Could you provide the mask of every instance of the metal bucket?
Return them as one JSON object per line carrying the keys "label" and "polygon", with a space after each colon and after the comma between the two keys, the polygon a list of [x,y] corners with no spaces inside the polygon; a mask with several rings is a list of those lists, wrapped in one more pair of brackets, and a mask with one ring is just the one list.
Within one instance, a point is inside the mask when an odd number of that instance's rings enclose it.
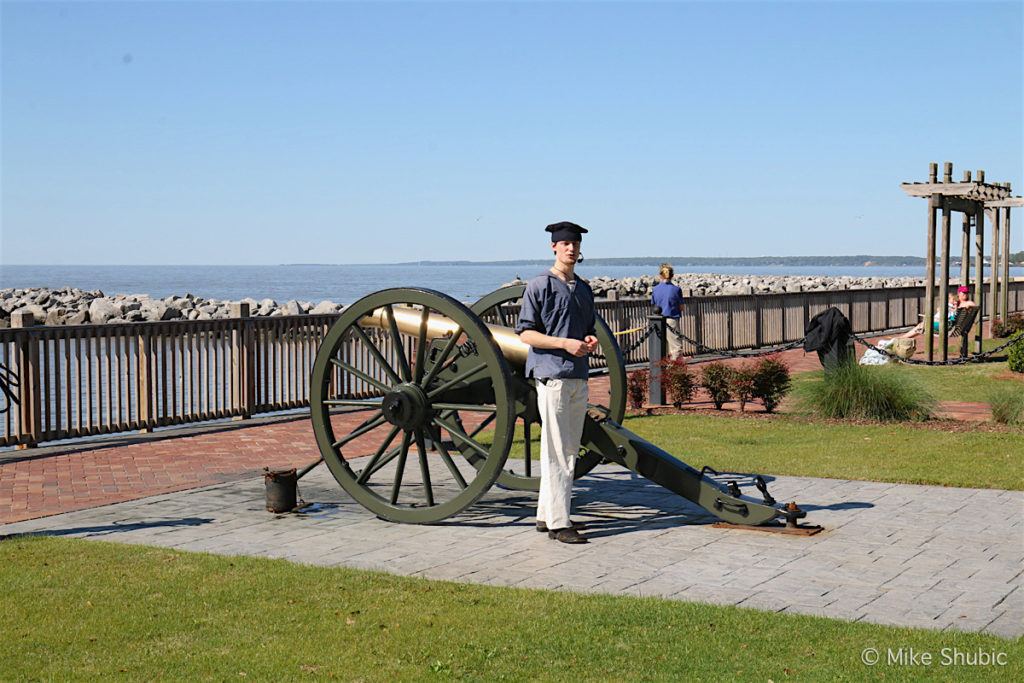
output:
{"label": "metal bucket", "polygon": [[266,509],[271,512],[276,513],[288,512],[294,510],[297,506],[297,473],[295,468],[273,471],[265,468]]}

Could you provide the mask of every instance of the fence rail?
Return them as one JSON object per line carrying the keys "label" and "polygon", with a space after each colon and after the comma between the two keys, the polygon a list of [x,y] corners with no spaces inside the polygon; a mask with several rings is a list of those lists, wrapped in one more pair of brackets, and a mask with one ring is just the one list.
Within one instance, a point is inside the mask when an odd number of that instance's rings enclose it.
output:
{"label": "fence rail", "polygon": [[[308,407],[309,379],[316,350],[338,315],[316,315],[252,318],[240,307],[237,317],[221,320],[45,327],[31,325],[0,330],[0,362],[18,378],[16,403],[0,416],[0,446],[30,446],[50,441],[227,418],[246,418],[254,414]],[[915,325],[923,308],[924,287],[688,297],[679,331],[707,347],[726,350],[752,349],[799,340],[810,317],[834,305],[850,319],[855,332],[862,334]],[[597,310],[613,330],[630,363],[648,362],[648,345],[637,342],[645,336],[652,307],[647,299],[599,299]],[[378,395],[371,384],[336,370],[331,393],[350,398]],[[345,361],[383,380],[383,374],[359,339],[353,338],[344,345]],[[1009,311],[1024,311],[1024,280],[1014,280],[1008,286]],[[389,336],[380,331],[366,330],[391,363],[397,359]],[[415,339],[403,335],[400,340],[409,358],[415,351]],[[506,309],[510,321],[519,313],[514,303]],[[603,357],[591,358],[592,369],[604,366]]]}

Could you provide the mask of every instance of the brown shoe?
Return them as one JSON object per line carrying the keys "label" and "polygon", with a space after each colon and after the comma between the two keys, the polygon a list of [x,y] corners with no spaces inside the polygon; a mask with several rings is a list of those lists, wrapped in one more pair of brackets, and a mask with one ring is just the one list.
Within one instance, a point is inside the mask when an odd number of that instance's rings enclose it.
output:
{"label": "brown shoe", "polygon": [[[536,531],[542,533],[546,533],[549,531],[547,526],[544,521],[537,521],[536,526]],[[587,529],[586,524],[579,522],[571,522],[571,528],[579,531]]]}
{"label": "brown shoe", "polygon": [[564,528],[566,529],[548,530],[548,538],[567,544],[584,544],[589,542],[586,538],[578,533],[576,529],[572,528]]}

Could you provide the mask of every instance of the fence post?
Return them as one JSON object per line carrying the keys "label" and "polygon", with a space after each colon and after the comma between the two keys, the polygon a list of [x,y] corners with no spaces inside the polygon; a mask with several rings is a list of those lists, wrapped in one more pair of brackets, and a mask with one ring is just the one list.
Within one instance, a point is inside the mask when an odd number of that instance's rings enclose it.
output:
{"label": "fence post", "polygon": [[801,285],[797,287],[797,291],[805,294],[802,298],[803,309],[802,318],[803,318],[801,335],[805,335],[806,333],[810,318],[809,311],[809,300],[806,295],[806,289]]}
{"label": "fence post", "polygon": [[666,326],[665,317],[659,314],[648,315],[648,323],[654,329],[648,338],[649,360],[649,385],[648,402],[652,405],[665,405],[665,392],[662,380],[662,371],[661,360],[663,359],[666,339]]}
{"label": "fence post", "polygon": [[[679,321],[679,331],[685,334],[689,331],[695,339],[699,338],[699,330],[697,332],[696,315],[693,311],[693,305],[691,300],[693,296],[693,292],[692,288],[682,288],[681,290],[684,306]],[[685,350],[681,352],[684,355],[692,355],[696,354],[696,347],[689,342],[680,339],[681,348],[690,348],[689,353]],[[684,326],[684,320],[689,320],[693,322],[692,326]]]}
{"label": "fence post", "polygon": [[609,311],[611,319],[606,321],[612,329],[613,334],[625,329],[622,323],[622,307],[619,301],[618,291],[615,289],[610,289],[605,294],[606,300],[614,303],[610,306]]}
{"label": "fence post", "polygon": [[[19,415],[19,442],[16,447],[20,450],[37,446],[42,429],[41,423],[40,368],[37,342],[29,333],[23,333],[16,338],[15,352],[17,360]],[[35,325],[34,315],[29,311],[16,311],[11,314],[11,327],[15,329],[31,328]]]}
{"label": "fence post", "polygon": [[[697,301],[693,304],[694,316],[694,341],[703,346],[707,346],[707,342],[704,336],[703,313],[703,300]],[[695,354],[699,353],[699,349],[695,345],[693,352]]]}
{"label": "fence post", "polygon": [[885,283],[881,283],[881,288],[883,292],[884,312],[883,311],[884,319],[884,323],[883,327],[886,329],[892,329],[890,314],[890,296],[889,291],[886,290]]}
{"label": "fence post", "polygon": [[139,335],[137,353],[138,357],[137,394],[136,398],[138,402],[136,413],[139,419],[139,427],[141,432],[146,433],[151,432],[154,424],[153,382],[152,340],[150,331],[146,329]]}
{"label": "fence post", "polygon": [[753,298],[755,319],[755,348],[760,349],[764,345],[763,336],[762,305],[761,296],[757,294],[752,294]]}
{"label": "fence post", "polygon": [[250,320],[250,304],[243,302],[230,303],[230,317],[238,320],[232,332],[232,402],[241,409],[241,414],[232,418],[237,420],[250,418],[253,413],[255,398],[255,361],[254,336]]}
{"label": "fence post", "polygon": [[790,341],[787,333],[788,303],[788,288],[786,292],[779,297],[779,304],[781,311],[781,342],[785,343]]}

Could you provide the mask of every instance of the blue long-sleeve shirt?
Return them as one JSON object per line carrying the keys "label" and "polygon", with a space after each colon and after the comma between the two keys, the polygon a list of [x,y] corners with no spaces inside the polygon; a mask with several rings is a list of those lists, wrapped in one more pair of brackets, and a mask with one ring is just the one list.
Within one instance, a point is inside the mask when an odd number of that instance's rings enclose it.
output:
{"label": "blue long-sleeve shirt", "polygon": [[[514,330],[519,334],[526,330],[533,330],[549,336],[584,340],[586,336],[595,334],[596,317],[593,291],[587,282],[577,276],[573,289],[552,273],[545,273],[530,279],[524,292],[519,320]],[[528,354],[526,366],[526,375],[541,379],[565,379],[569,378],[586,379],[589,375],[588,356],[577,357],[561,349],[539,349],[531,347]]]}

